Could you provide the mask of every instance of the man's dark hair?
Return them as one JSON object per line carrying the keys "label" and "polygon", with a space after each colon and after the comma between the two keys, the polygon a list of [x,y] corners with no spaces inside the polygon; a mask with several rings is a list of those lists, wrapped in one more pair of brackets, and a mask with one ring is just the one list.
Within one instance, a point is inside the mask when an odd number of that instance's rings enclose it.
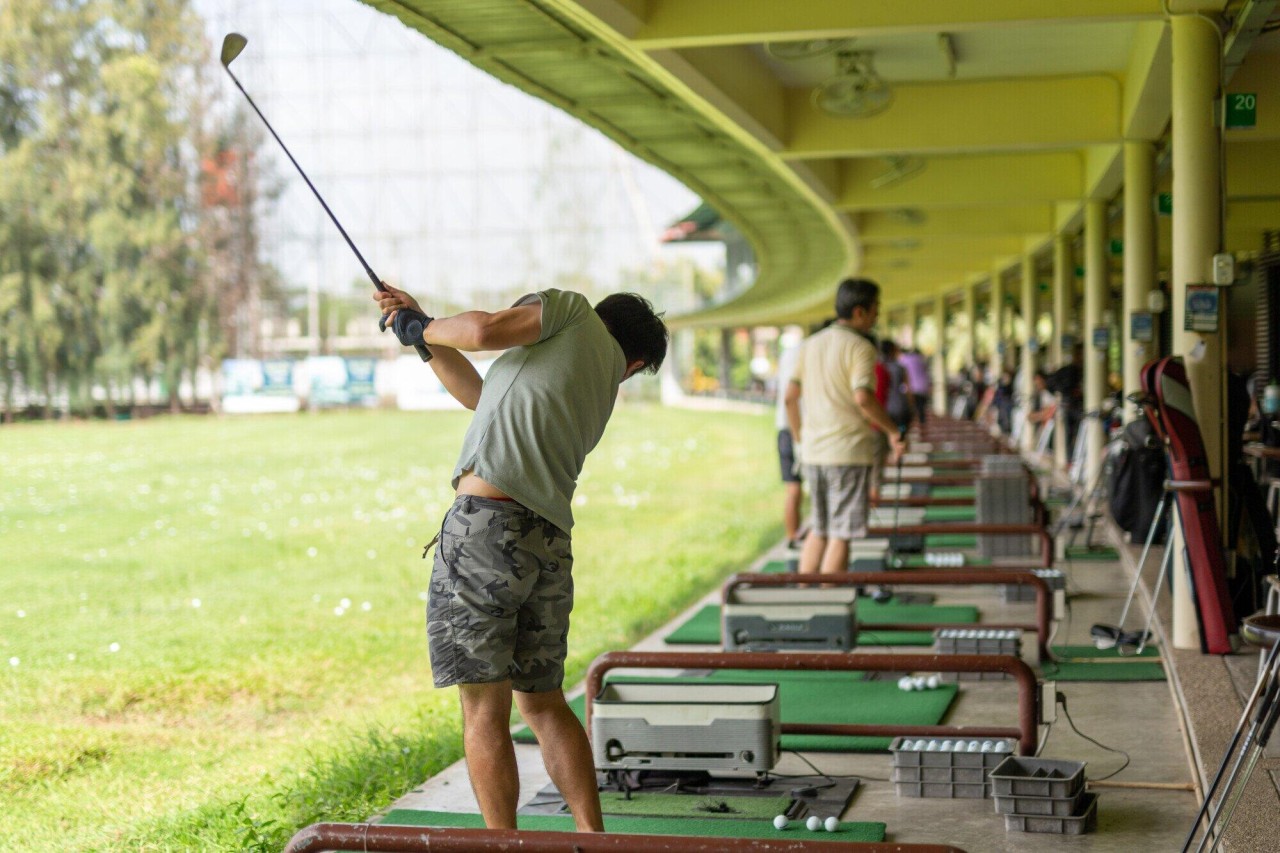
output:
{"label": "man's dark hair", "polygon": [[843,280],[838,287],[835,304],[837,317],[843,320],[851,320],[854,309],[860,307],[868,312],[878,300],[880,292],[879,285],[869,279],[855,278]]}
{"label": "man's dark hair", "polygon": [[655,312],[651,303],[636,293],[617,293],[608,296],[597,304],[594,309],[622,349],[628,363],[638,360],[644,362],[641,372],[656,373],[663,363],[668,347],[668,331],[659,314]]}

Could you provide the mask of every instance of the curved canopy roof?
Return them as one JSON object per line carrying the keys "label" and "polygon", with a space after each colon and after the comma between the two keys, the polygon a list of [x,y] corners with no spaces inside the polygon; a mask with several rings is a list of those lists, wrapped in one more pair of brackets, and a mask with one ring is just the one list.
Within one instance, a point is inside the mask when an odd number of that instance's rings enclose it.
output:
{"label": "curved canopy roof", "polygon": [[[364,0],[500,78],[573,114],[687,184],[746,236],[759,259],[756,284],[732,301],[684,319],[684,323],[744,325],[813,319],[828,312],[834,284],[843,274],[866,274],[883,284],[886,306],[918,301],[992,276],[1024,255],[1043,253],[1055,232],[1077,228],[1084,199],[1115,199],[1123,181],[1123,141],[1144,140],[1165,148],[1170,116],[1172,47],[1166,12],[1204,12],[1223,24],[1225,91],[1258,96],[1256,127],[1226,131],[1227,249],[1246,252],[1260,247],[1262,228],[1280,226],[1280,111],[1267,101],[1280,91],[1280,33],[1273,34],[1276,0],[1075,0],[1071,3],[1030,0],[865,0],[857,3],[794,0]],[[836,107],[857,113],[870,103],[884,109],[864,116],[837,115],[817,105],[819,90],[836,92]],[[1168,218],[1160,242],[1167,255]]]}

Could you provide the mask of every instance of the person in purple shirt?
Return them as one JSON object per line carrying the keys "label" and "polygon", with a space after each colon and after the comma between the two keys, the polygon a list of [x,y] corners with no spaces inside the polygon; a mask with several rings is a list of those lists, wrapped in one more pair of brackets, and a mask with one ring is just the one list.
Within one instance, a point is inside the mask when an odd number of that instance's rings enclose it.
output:
{"label": "person in purple shirt", "polygon": [[916,349],[904,350],[898,357],[898,362],[905,368],[907,376],[907,384],[915,409],[916,417],[920,424],[924,424],[929,405],[929,399],[931,384],[928,361],[925,356]]}

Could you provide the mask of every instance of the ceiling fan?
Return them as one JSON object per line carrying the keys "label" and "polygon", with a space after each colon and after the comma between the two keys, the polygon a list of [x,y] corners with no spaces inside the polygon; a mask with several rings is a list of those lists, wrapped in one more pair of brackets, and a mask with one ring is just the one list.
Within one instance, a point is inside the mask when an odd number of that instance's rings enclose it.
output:
{"label": "ceiling fan", "polygon": [[883,158],[889,167],[886,171],[870,179],[869,186],[874,189],[880,189],[900,183],[918,174],[925,169],[927,163],[922,157],[905,155],[893,155]]}
{"label": "ceiling fan", "polygon": [[831,115],[849,118],[863,118],[876,115],[887,109],[894,98],[888,84],[875,72],[872,62],[872,51],[838,51],[836,56],[837,74],[826,80],[814,90],[812,98],[815,106]]}
{"label": "ceiling fan", "polygon": [[775,58],[788,61],[795,61],[815,58],[839,51],[850,49],[853,39],[813,39],[811,40],[766,43],[765,48],[768,53]]}

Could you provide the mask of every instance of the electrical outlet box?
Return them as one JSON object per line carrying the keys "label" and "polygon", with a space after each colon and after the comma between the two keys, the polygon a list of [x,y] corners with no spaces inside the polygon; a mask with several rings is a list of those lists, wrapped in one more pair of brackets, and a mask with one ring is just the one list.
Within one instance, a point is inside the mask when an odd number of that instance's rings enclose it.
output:
{"label": "electrical outlet box", "polygon": [[1234,282],[1235,274],[1235,268],[1234,255],[1227,253],[1218,253],[1212,257],[1212,280],[1215,285],[1230,285]]}
{"label": "electrical outlet box", "polygon": [[1056,681],[1045,681],[1040,684],[1041,691],[1040,712],[1040,724],[1049,724],[1056,721],[1057,697]]}

